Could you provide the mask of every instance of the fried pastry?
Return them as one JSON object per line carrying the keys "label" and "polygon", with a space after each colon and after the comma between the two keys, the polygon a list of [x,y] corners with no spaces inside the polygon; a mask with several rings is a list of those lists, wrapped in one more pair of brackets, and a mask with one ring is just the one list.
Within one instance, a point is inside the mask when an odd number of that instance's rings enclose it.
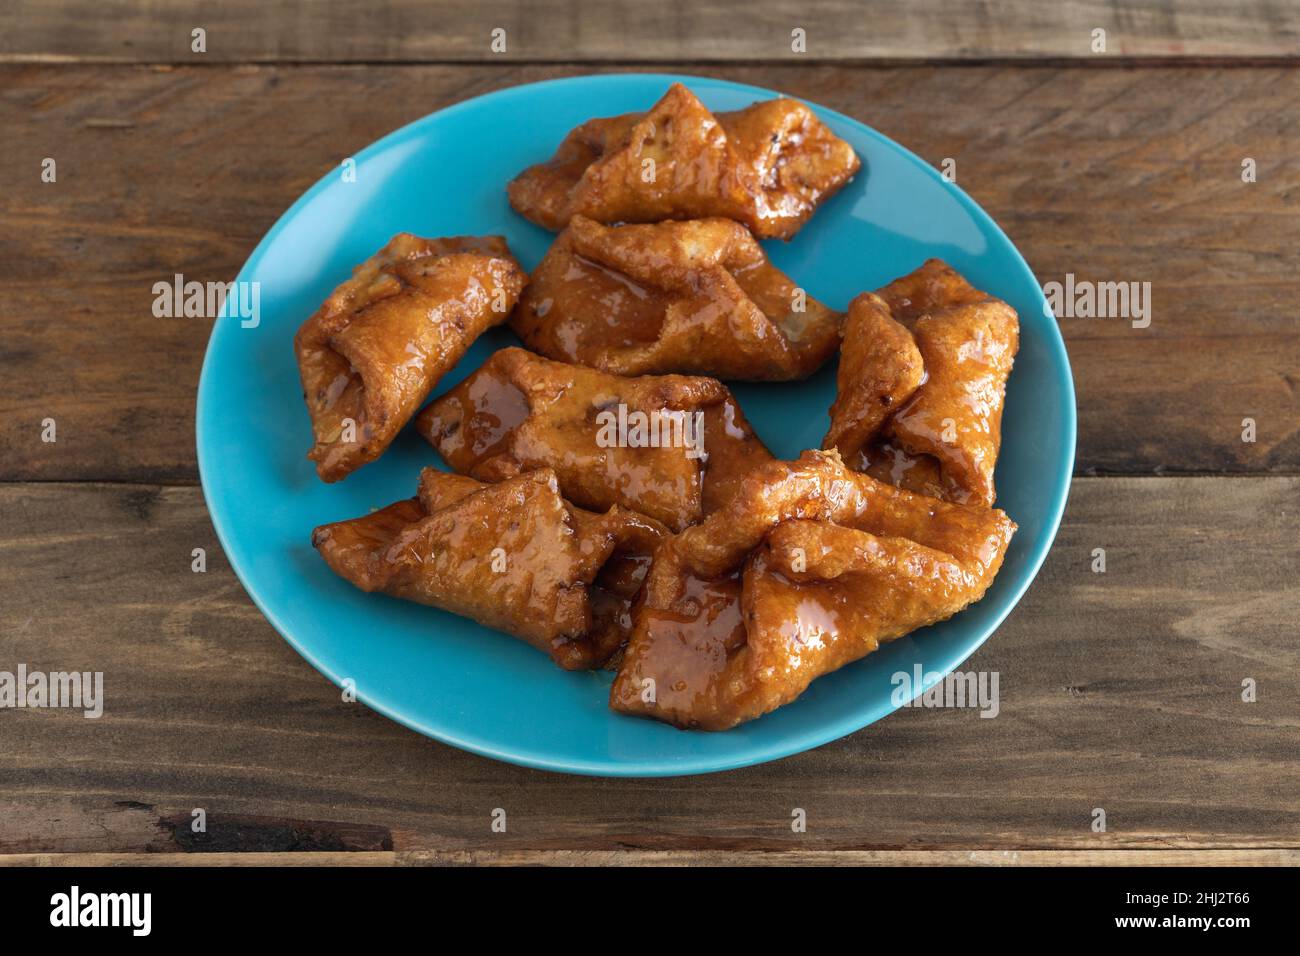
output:
{"label": "fried pastry", "polygon": [[830,411],[831,424],[822,448],[837,448],[844,459],[851,461],[895,411],[916,391],[924,376],[923,359],[910,332],[893,318],[885,301],[871,293],[864,293],[851,301],[846,319],[837,378],[837,394]]}
{"label": "fried pastry", "polygon": [[547,653],[565,670],[599,667],[620,649],[629,631],[631,603],[642,583],[653,547],[667,532],[660,523],[616,506],[600,515],[573,507],[561,497],[554,472],[542,468],[490,486],[428,467],[421,475],[418,497],[396,503],[366,516],[317,527],[311,540],[333,571],[366,592],[379,592],[448,610],[517,636]]}
{"label": "fried pastry", "polygon": [[308,456],[315,461],[319,477],[330,483],[380,456],[437,383],[485,330],[506,320],[527,280],[501,236],[428,239],[401,233],[356,270],[296,332],[295,349],[316,443]]}
{"label": "fried pastry", "polygon": [[529,220],[557,232],[578,214],[606,223],[725,217],[743,223],[757,238],[791,238],[824,200],[848,183],[860,168],[860,160],[850,145],[834,135],[805,104],[785,98],[762,101],[736,112],[710,113],[688,88],[676,83],[649,112],[589,120],[569,133],[551,160],[528,168],[508,185],[510,204]]}
{"label": "fried pastry", "polygon": [[667,373],[702,374],[732,380],[781,381],[805,378],[823,364],[839,346],[841,316],[805,293],[771,264],[761,247],[741,224],[719,218],[607,227],[578,214],[554,242],[533,277],[510,322],[527,346],[549,357],[624,375]]}
{"label": "fried pastry", "polygon": [[494,483],[537,468],[553,468],[562,494],[576,505],[600,511],[617,504],[663,522],[678,531],[725,503],[746,471],[773,458],[747,423],[730,390],[714,379],[673,375],[628,378],[552,361],[516,347],[496,351],[482,367],[426,408],[417,418],[416,427],[456,472]]}
{"label": "fried pastry", "polygon": [[[1018,346],[1018,316],[1008,304],[977,289],[946,264],[934,258],[914,272],[854,301],[846,331],[837,397],[824,447],[837,446],[847,462],[879,479],[922,493],[961,503],[992,505],[996,499],[993,476],[1000,445],[1005,388]],[[924,377],[913,386],[915,357],[900,334],[899,324],[909,330],[924,367]],[[888,394],[893,412],[886,420],[875,402]],[[900,400],[910,384],[914,389],[905,401]]]}
{"label": "fried pastry", "polygon": [[926,498],[847,469],[835,451],[807,451],[795,462],[772,461],[746,475],[732,500],[701,523],[659,543],[635,613],[632,634],[610,694],[611,708],[621,712],[663,720],[683,728],[725,730],[795,700],[815,678],[872,653],[881,643],[949,617],[982,597],[998,570],[1016,525],[1001,511]]}

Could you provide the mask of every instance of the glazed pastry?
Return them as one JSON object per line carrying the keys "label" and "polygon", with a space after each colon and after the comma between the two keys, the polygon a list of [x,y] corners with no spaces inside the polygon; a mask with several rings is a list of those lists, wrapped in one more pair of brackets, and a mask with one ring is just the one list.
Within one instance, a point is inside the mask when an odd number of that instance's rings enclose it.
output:
{"label": "glazed pastry", "polygon": [[762,249],[744,227],[727,219],[713,219],[606,227],[579,214],[553,244],[536,271],[512,319],[512,326],[530,348],[554,359],[625,375],[666,373],[703,374],[731,380],[780,381],[807,378],[839,348],[841,316],[808,295],[771,264]]}
{"label": "glazed pastry", "polygon": [[837,394],[830,411],[831,424],[822,448],[837,448],[843,458],[850,462],[876,434],[889,417],[916,391],[924,376],[923,359],[909,330],[893,319],[887,304],[873,293],[864,293],[851,301],[846,321],[837,377]]}
{"label": "glazed pastry", "polygon": [[519,637],[543,651],[565,670],[599,667],[619,651],[629,631],[631,602],[640,587],[654,546],[667,532],[659,523],[616,506],[599,515],[576,508],[561,498],[554,473],[544,468],[491,485],[428,468],[421,474],[419,495],[362,517],[317,527],[311,541],[334,572],[368,593],[375,591],[448,610]]}
{"label": "glazed pastry", "polygon": [[1001,511],[929,499],[847,469],[836,452],[807,451],[795,462],[772,461],[746,475],[732,500],[701,523],[659,543],[635,613],[632,634],[610,694],[611,708],[625,713],[659,719],[683,728],[725,730],[794,701],[814,679],[872,653],[881,643],[949,617],[982,597],[1000,567],[1016,525]]}
{"label": "glazed pastry", "polygon": [[296,332],[295,350],[316,441],[308,457],[315,461],[319,478],[331,483],[380,456],[442,377],[485,330],[506,320],[527,280],[501,236],[427,239],[401,233],[355,271]]}
{"label": "glazed pastry", "polygon": [[591,120],[572,130],[549,161],[528,168],[508,185],[510,204],[527,219],[556,232],[578,214],[606,223],[725,217],[741,222],[758,238],[791,238],[821,203],[851,180],[861,165],[852,147],[832,133],[805,104],[782,98],[755,103],[741,111],[713,114],[685,87],[676,83],[649,112]]}
{"label": "glazed pastry", "polygon": [[714,379],[673,375],[627,378],[549,360],[516,347],[496,351],[482,367],[426,408],[417,418],[417,428],[455,471],[492,483],[538,468],[554,469],[562,495],[581,507],[602,510],[617,504],[663,522],[674,530],[681,530],[724,503],[746,472],[772,457],[750,428],[729,390]]}
{"label": "glazed pastry", "polygon": [[[1006,385],[1018,346],[1018,316],[1008,304],[977,289],[943,262],[932,258],[916,271],[855,302],[859,321],[846,324],[844,353],[832,425],[823,445],[837,446],[848,463],[882,480],[946,500],[990,506],[995,502],[994,471],[1001,442],[1001,422]],[[915,379],[915,356],[900,335],[899,324],[910,330],[925,373],[909,398],[901,400]],[[886,396],[893,413],[882,422],[875,399]],[[893,321],[881,315],[882,302]]]}

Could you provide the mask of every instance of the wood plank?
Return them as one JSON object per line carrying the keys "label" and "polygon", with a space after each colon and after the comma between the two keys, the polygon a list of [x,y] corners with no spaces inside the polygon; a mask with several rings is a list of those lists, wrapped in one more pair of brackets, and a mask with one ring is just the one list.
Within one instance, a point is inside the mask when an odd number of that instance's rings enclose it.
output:
{"label": "wood plank", "polygon": [[[858,116],[936,164],[953,156],[961,185],[1003,225],[1042,280],[1150,281],[1154,316],[1147,330],[1120,319],[1063,319],[1080,398],[1079,473],[1294,472],[1300,469],[1300,336],[1296,335],[1294,276],[1300,237],[1300,71],[1279,69],[1101,71],[1063,68],[961,68],[727,67],[709,72],[783,90]],[[202,320],[152,317],[153,283],[180,273],[198,280],[230,280],[263,233],[314,180],[377,137],[431,110],[498,88],[576,71],[538,66],[441,67],[273,68],[0,67],[0,121],[11,134],[0,164],[9,187],[0,194],[0,212],[10,227],[0,241],[0,357],[8,386],[0,395],[0,480],[121,480],[168,483],[196,480],[192,425],[196,382],[210,326]],[[1241,182],[1242,156],[1258,160],[1258,183]],[[40,182],[41,160],[57,158],[59,182]],[[58,421],[58,443],[38,440],[44,417]],[[1245,417],[1257,421],[1257,442],[1240,440]]]}
{"label": "wood plank", "polygon": [[[105,710],[97,721],[66,710],[0,710],[0,853],[428,852],[605,851],[946,851],[992,855],[1013,850],[1300,850],[1300,762],[1294,742],[1300,722],[1300,654],[1294,638],[1300,607],[1295,544],[1300,516],[1300,476],[1227,478],[1077,478],[1061,535],[1038,580],[995,637],[965,667],[999,673],[1002,709],[995,720],[969,710],[908,709],[828,746],[767,765],[708,776],[662,780],[606,780],[545,773],[499,764],[427,740],[341,696],[273,633],[223,562],[197,488],[39,483],[0,485],[0,669],[104,671]],[[200,840],[185,827],[195,807],[207,812],[209,833]],[[208,573],[190,573],[190,550],[208,548]],[[508,833],[491,833],[491,812],[507,809]],[[1089,570],[1095,547],[1107,549],[1106,574]],[[795,807],[807,811],[807,833],[790,832]],[[1089,828],[1096,806],[1107,810],[1107,833]],[[1257,681],[1258,702],[1240,700],[1245,678]]]}
{"label": "wood plank", "polygon": [[1206,867],[1300,866],[1300,849],[1230,849],[1226,850],[894,850],[793,850],[773,852],[652,851],[630,850],[598,851],[494,851],[490,850],[452,851],[162,854],[140,853],[0,854],[0,867],[127,867],[132,866],[275,867],[330,866],[371,867],[558,866],[562,867],[693,866],[841,866],[866,867],[925,866],[1063,866]]}
{"label": "wood plank", "polygon": [[[711,0],[669,5],[626,0],[605,2],[514,0],[377,0],[367,4],[363,19],[346,0],[295,0],[273,4],[241,0],[206,5],[200,10],[178,0],[140,4],[124,0],[12,0],[0,16],[0,55],[6,59],[135,62],[259,62],[310,61],[353,62],[480,62],[496,60],[565,63],[592,61],[753,61],[947,58],[960,59],[1058,57],[1092,59],[1092,30],[1107,30],[1107,57],[1296,56],[1300,51],[1300,12],[1294,5],[1242,0],[1227,5],[1209,0],[1181,0],[1176,4],[1152,4],[1134,0],[1056,0],[1048,5],[1027,0],[982,5],[953,0],[889,0],[867,4],[838,0],[812,0],[793,6],[783,0],[755,0],[742,4]],[[205,53],[193,53],[191,31],[198,26],[207,31]],[[805,53],[793,53],[791,30],[806,30]],[[497,53],[490,45],[496,28],[506,30],[506,50]]]}

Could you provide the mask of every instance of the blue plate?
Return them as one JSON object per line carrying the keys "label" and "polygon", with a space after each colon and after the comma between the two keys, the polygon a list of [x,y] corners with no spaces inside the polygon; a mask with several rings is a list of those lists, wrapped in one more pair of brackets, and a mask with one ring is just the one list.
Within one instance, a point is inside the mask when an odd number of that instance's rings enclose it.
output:
{"label": "blue plate", "polygon": [[[815,106],[818,115],[859,152],[864,170],[789,243],[767,243],[772,260],[814,296],[835,307],[939,256],[979,286],[1011,303],[1022,317],[1021,346],[1010,381],[996,479],[999,503],[1020,526],[995,584],[981,602],[945,623],[925,629],[814,683],[797,703],[725,733],[686,732],[608,710],[608,673],[566,673],[524,643],[449,613],[359,591],[333,574],[310,546],[311,529],[413,495],[420,467],[442,462],[409,427],[382,458],[335,485],[322,484],[305,456],[312,437],[291,344],[294,332],[350,270],[401,230],[423,235],[503,234],[526,269],[535,268],[553,237],[512,212],[504,187],[524,167],[547,158],[570,128],[590,118],[646,109],[679,79],[714,110],[735,110],[776,92],[702,77],[636,74],[578,77],[512,88],[460,103],[392,133],[355,156],[355,182],[334,169],[297,201],[259,244],[237,278],[260,284],[260,322],[224,316],[214,324],[196,404],[198,461],[209,511],[229,561],[258,607],[297,651],[337,685],[351,678],[361,701],[420,733],[485,756],[534,767],[584,774],[654,776],[700,773],[750,765],[813,748],[861,728],[893,711],[891,675],[916,667],[940,676],[958,666],[995,630],[1031,583],[1054,537],[1067,496],[1075,445],[1074,388],[1063,343],[1034,275],[1003,232],[973,201],[918,157],[853,119]],[[760,436],[777,455],[788,459],[820,444],[834,392],[834,368],[799,384],[738,386],[734,391]],[[440,395],[478,366],[492,351],[516,341],[507,329],[485,335],[434,392]]]}

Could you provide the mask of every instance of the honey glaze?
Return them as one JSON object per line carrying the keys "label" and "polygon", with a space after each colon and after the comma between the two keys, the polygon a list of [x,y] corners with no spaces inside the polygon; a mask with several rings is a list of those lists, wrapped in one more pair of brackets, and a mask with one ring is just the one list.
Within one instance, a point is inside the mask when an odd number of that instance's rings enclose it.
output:
{"label": "honey glaze", "polygon": [[549,357],[624,375],[673,372],[703,374],[738,380],[792,380],[808,376],[839,347],[841,315],[813,299],[771,263],[755,239],[737,222],[718,218],[607,227],[578,214],[558,237],[536,270],[511,323],[527,346]]}
{"label": "honey glaze", "polygon": [[571,669],[598,667],[613,656],[630,632],[632,599],[649,566],[649,555],[667,533],[661,524],[617,508],[600,515],[576,509],[560,497],[554,473],[541,469],[491,485],[430,468],[421,473],[419,496],[358,518],[318,527],[311,542],[335,572],[360,588],[443,608],[512,634],[547,652],[560,667]]}
{"label": "honey glaze", "polygon": [[636,615],[633,633],[637,652],[634,666],[626,656],[612,690],[611,706],[628,712],[661,715],[682,727],[704,727],[717,709],[717,700],[726,693],[725,682],[729,658],[745,644],[746,634],[741,613],[741,574],[737,571],[714,580],[687,574],[680,579],[678,597],[667,607],[642,607]]}
{"label": "honey glaze", "polygon": [[441,436],[445,456],[470,462],[465,471],[472,471],[474,465],[497,452],[515,429],[528,417],[529,407],[524,393],[512,383],[495,376],[475,376],[464,389],[451,394],[441,405],[438,414],[428,419],[431,428],[436,428]]}
{"label": "honey glaze", "polygon": [[970,497],[969,493],[944,480],[938,460],[929,455],[913,455],[887,439],[862,448],[852,461],[852,467],[877,479],[922,495],[965,503]]}
{"label": "honey glaze", "polygon": [[505,321],[527,279],[501,237],[460,237],[431,240],[401,233],[355,270],[353,278],[339,285],[318,311],[303,323],[295,337],[295,349],[315,442],[309,457],[315,461],[320,479],[335,482],[381,454],[443,376],[486,329]]}
{"label": "honey glaze", "polygon": [[[1018,314],[1009,305],[977,289],[947,264],[932,258],[915,271],[878,290],[874,298],[885,304],[894,319],[909,328],[924,364],[925,377],[910,398],[897,409],[879,433],[890,444],[867,454],[879,463],[873,474],[906,482],[905,486],[956,501],[992,505],[995,501],[994,472],[1001,442],[1001,422],[1006,385],[1019,344]],[[936,463],[939,477],[932,475]]]}
{"label": "honey glaze", "polygon": [[507,186],[511,205],[525,217],[551,230],[561,229],[577,214],[603,222],[650,222],[718,216],[741,222],[760,238],[790,238],[812,214],[819,203],[851,180],[861,163],[851,147],[833,134],[804,103],[782,98],[756,103],[740,111],[712,114],[686,87],[675,83],[649,112],[589,120],[569,133],[551,160],[528,168]]}
{"label": "honey glaze", "polygon": [[638,283],[623,273],[580,255],[566,261],[559,279],[565,294],[557,296],[528,297],[520,308],[522,313],[532,312],[535,322],[547,321],[554,331],[556,357],[575,362],[585,355],[653,342],[660,334],[669,300],[663,293]]}
{"label": "honey glaze", "polygon": [[546,359],[520,349],[502,349],[453,390],[431,404],[417,419],[417,428],[456,471],[490,482],[537,468],[553,468],[564,496],[579,506],[599,511],[618,505],[661,521],[680,531],[723,502],[742,473],[771,457],[748,425],[725,386],[713,379],[679,376],[622,377]]}
{"label": "honey glaze", "polygon": [[758,466],[738,484],[731,498],[699,524],[663,542],[656,550],[610,699],[613,709],[689,728],[723,731],[796,700],[814,680],[874,651],[881,643],[950,616],[981,597],[996,573],[1016,526],[1001,511],[962,505],[912,493],[847,469],[836,452],[808,451],[795,462],[774,461]]}

